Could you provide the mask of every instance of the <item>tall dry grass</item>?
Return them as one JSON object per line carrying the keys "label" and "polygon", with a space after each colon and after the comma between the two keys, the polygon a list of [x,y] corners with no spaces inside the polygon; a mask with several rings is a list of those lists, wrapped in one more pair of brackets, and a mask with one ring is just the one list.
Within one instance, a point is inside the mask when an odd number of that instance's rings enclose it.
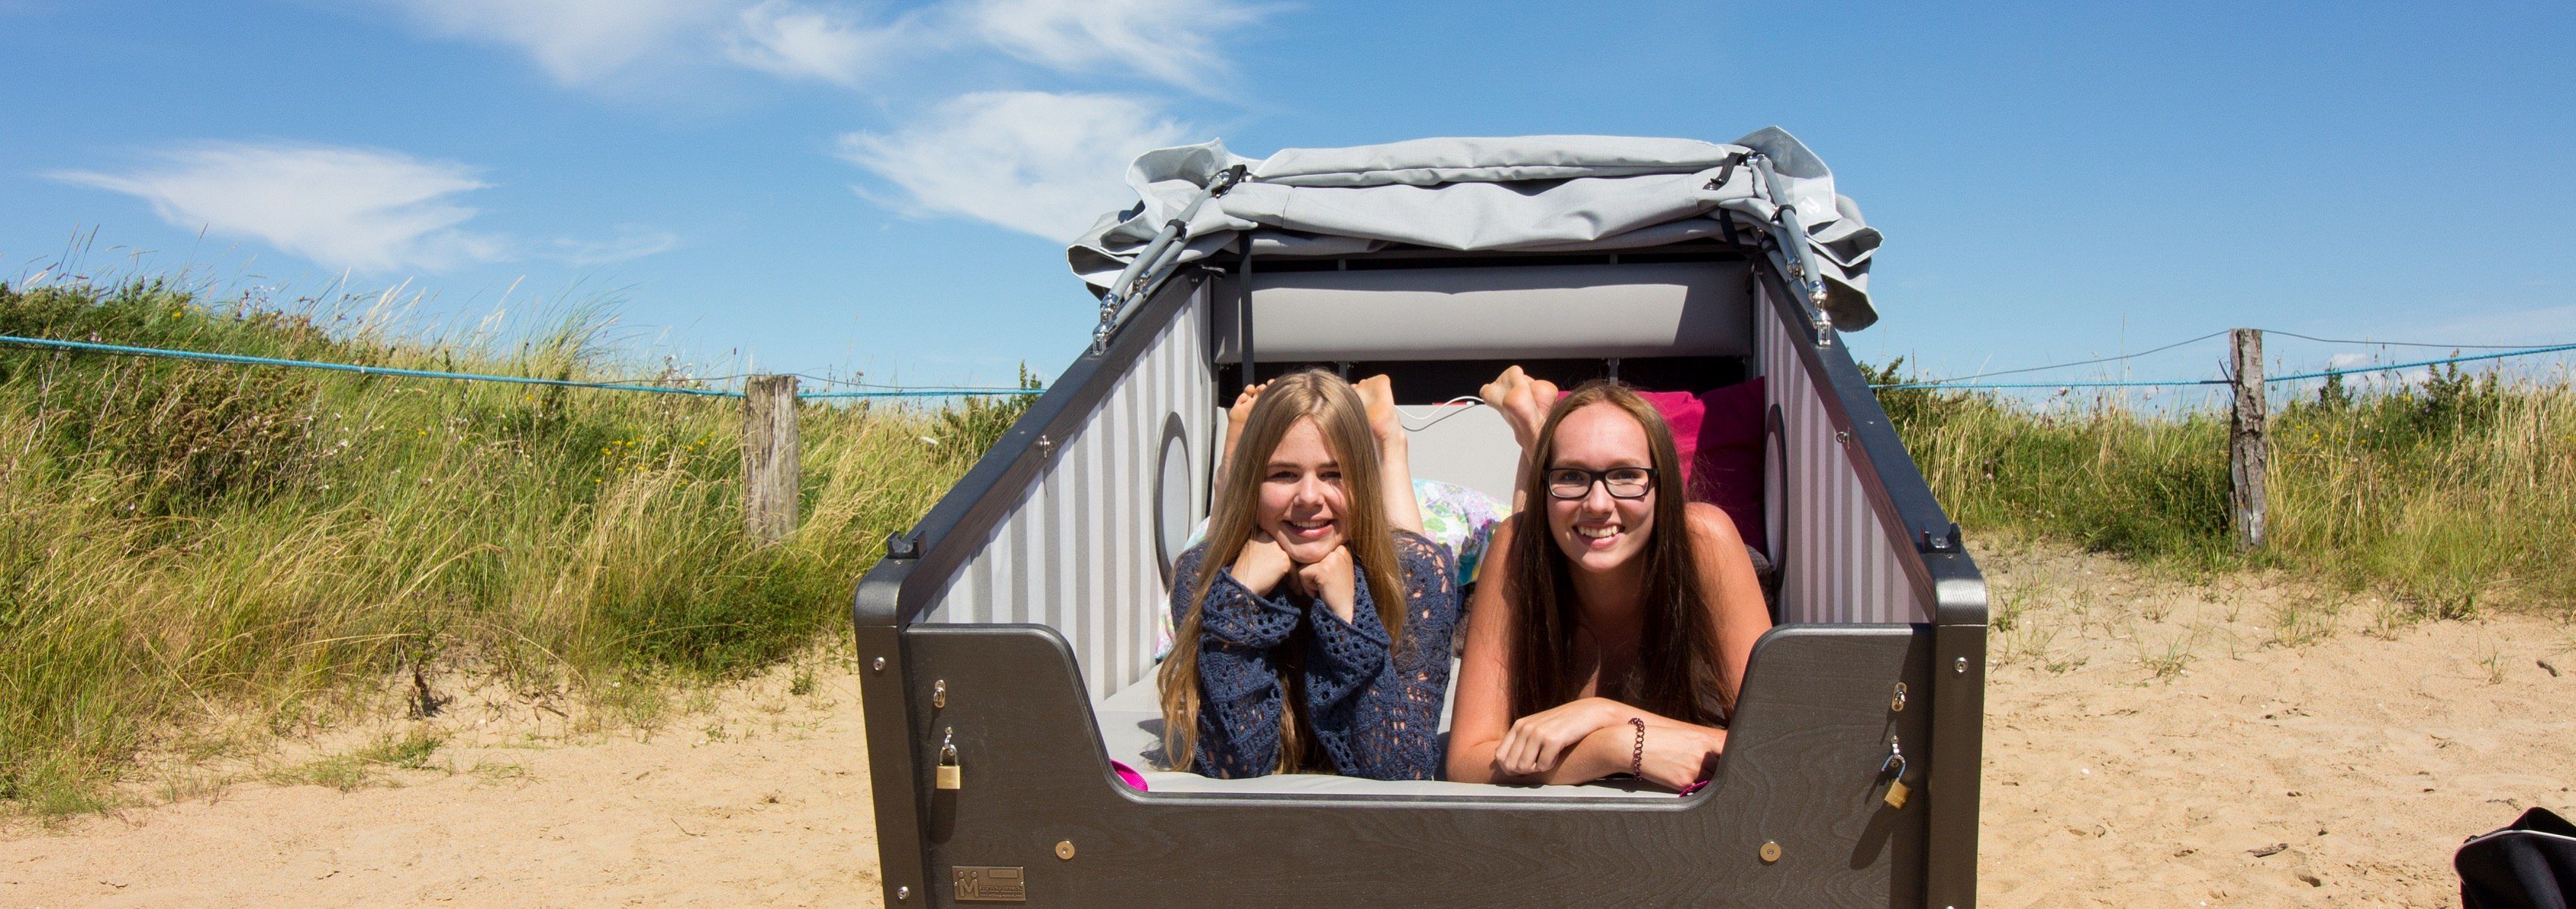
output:
{"label": "tall dry grass", "polygon": [[[2041,407],[1985,394],[1883,391],[1880,398],[1940,499],[1968,528],[2054,537],[2195,573],[2266,564],[2393,594],[2427,617],[2460,617],[2487,606],[2564,608],[2576,602],[2576,390],[2563,375],[2513,379],[2465,374],[2454,367],[2416,383],[2356,393],[2336,381],[2301,393],[2276,388],[2272,418],[2267,549],[2253,556],[2237,554],[2227,514],[2226,413],[2222,410],[2143,411],[2109,395]],[[1873,380],[1894,381],[1899,364],[1889,364]]]}
{"label": "tall dry grass", "polygon": [[[522,684],[604,690],[610,681],[742,673],[804,648],[836,620],[886,534],[911,524],[1009,422],[1009,404],[945,412],[806,405],[802,412],[804,523],[782,544],[759,546],[746,538],[739,498],[738,402],[725,399],[358,376],[0,348],[0,799],[46,814],[94,808],[136,750],[199,719],[256,710],[279,733],[326,720],[393,674],[424,666],[505,675]],[[592,378],[632,378],[639,368],[603,344],[596,314],[575,313],[559,329],[504,348],[413,344],[372,331],[326,332],[308,318],[207,301],[166,285],[0,289],[0,333],[481,372]]]}

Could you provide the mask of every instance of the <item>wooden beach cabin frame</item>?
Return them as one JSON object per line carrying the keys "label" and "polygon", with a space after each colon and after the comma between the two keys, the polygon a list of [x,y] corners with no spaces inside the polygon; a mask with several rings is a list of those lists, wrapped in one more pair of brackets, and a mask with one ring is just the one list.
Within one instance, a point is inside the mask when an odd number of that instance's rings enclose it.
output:
{"label": "wooden beach cabin frame", "polygon": [[[858,582],[854,612],[885,905],[1218,906],[1524,905],[1973,907],[1988,610],[1983,579],[1832,327],[1834,300],[1786,202],[1764,223],[1743,217],[1676,241],[1606,250],[1457,250],[1394,242],[1328,255],[1264,257],[1254,229],[1202,246],[1186,263],[1150,253],[1109,292],[1103,333],[916,527],[888,541],[888,556]],[[1601,787],[1507,787],[1295,777],[1182,785],[1168,773],[1140,793],[1112,773],[1121,727],[1150,722],[1156,631],[1185,529],[1205,515],[1222,407],[1242,381],[1306,363],[1394,373],[1408,405],[1468,392],[1501,361],[1523,361],[1563,383],[1602,373],[1694,390],[1764,379],[1767,547],[1779,570],[1774,629],[1756,643],[1725,753],[1710,785],[1684,798]],[[1478,430],[1461,413],[1444,437],[1416,436],[1417,474],[1475,470]],[[1888,805],[1890,748],[1901,748],[1912,799]],[[1752,142],[1747,172],[1791,156]],[[954,755],[960,786],[937,787],[944,750]],[[1841,301],[1844,325],[1874,317]],[[1779,199],[1776,175],[1752,195]]]}

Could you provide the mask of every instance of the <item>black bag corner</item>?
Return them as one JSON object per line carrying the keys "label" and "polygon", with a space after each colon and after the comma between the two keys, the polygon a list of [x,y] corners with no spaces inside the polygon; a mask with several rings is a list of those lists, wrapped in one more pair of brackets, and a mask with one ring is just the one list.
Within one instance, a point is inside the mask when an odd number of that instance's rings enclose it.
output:
{"label": "black bag corner", "polygon": [[2544,808],[2533,807],[2508,827],[2468,839],[2455,853],[2454,867],[2460,877],[2463,909],[2569,909],[2576,904],[2576,825]]}

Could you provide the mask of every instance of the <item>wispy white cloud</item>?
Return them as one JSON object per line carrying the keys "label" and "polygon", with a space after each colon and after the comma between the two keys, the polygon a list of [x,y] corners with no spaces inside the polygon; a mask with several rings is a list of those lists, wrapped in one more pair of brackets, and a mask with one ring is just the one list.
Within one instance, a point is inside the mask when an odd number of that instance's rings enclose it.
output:
{"label": "wispy white cloud", "polygon": [[382,0],[404,11],[420,27],[443,36],[487,41],[521,48],[555,79],[568,85],[595,82],[652,58],[685,36],[700,35],[740,3],[726,0]]}
{"label": "wispy white cloud", "polygon": [[1141,100],[1117,95],[1031,92],[992,92],[964,95],[941,104],[919,120],[889,133],[851,133],[840,137],[841,156],[875,173],[902,192],[891,204],[915,214],[963,216],[1055,240],[1068,240],[1089,227],[1100,214],[1132,202],[1135,194],[1122,181],[1127,165],[1143,150],[1183,143],[1194,130]]}
{"label": "wispy white cloud", "polygon": [[883,26],[864,25],[845,15],[784,0],[768,0],[740,11],[737,28],[726,37],[726,57],[741,65],[783,77],[815,79],[853,88],[862,87],[891,60],[930,41],[918,17],[903,17]]}
{"label": "wispy white cloud", "polygon": [[125,193],[148,201],[157,215],[176,227],[226,236],[249,237],[331,267],[377,272],[409,268],[439,269],[505,257],[501,239],[461,228],[479,210],[454,202],[455,196],[488,187],[471,167],[375,149],[292,143],[201,142],[164,151],[156,162],[126,172],[66,171],[47,175],[59,181]]}
{"label": "wispy white cloud", "polygon": [[616,263],[660,254],[679,248],[680,237],[673,232],[636,225],[621,225],[612,238],[596,241],[559,238],[552,241],[547,256],[575,266],[590,266]]}
{"label": "wispy white cloud", "polygon": [[475,167],[455,162],[426,160],[389,150],[292,142],[259,143],[203,141],[158,152],[149,163],[120,172],[77,170],[48,173],[52,180],[128,194],[148,201],[161,219],[184,230],[252,239],[328,267],[378,273],[411,269],[436,270],[529,257],[551,259],[578,266],[610,264],[666,252],[679,246],[679,237],[671,232],[629,223],[604,240],[562,238],[535,245],[465,227],[481,210],[459,202],[461,195],[489,187]]}
{"label": "wispy white cloud", "polygon": [[696,67],[716,58],[785,78],[816,79],[854,88],[867,87],[889,60],[913,54],[987,47],[1028,62],[1068,73],[1119,72],[1139,74],[1204,94],[1229,79],[1232,67],[1219,47],[1219,38],[1269,15],[1273,8],[1234,0],[942,0],[879,23],[859,14],[857,5],[829,0],[372,0],[399,12],[428,34],[516,47],[564,85],[593,84],[642,69]]}
{"label": "wispy white cloud", "polygon": [[1256,21],[1270,11],[1266,8],[1227,0],[974,0],[966,16],[980,37],[1018,58],[1065,71],[1129,70],[1191,90],[1204,92],[1230,75],[1231,67],[1217,47],[1217,36]]}

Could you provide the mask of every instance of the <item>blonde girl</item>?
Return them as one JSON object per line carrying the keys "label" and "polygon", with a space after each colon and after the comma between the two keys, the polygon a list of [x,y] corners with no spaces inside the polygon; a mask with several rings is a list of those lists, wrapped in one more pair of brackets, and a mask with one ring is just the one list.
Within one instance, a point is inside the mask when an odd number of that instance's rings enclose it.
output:
{"label": "blonde girl", "polygon": [[[1383,779],[1430,779],[1442,765],[1437,738],[1458,605],[1448,550],[1422,537],[1403,463],[1403,437],[1387,405],[1375,421],[1359,390],[1329,372],[1303,371],[1270,382],[1251,397],[1219,477],[1206,541],[1186,551],[1176,565],[1173,597],[1174,649],[1159,668],[1167,765],[1216,777],[1247,777],[1279,772],[1326,772]],[[1372,403],[1392,404],[1382,378],[1368,383]],[[1403,492],[1391,508],[1389,490]]]}

